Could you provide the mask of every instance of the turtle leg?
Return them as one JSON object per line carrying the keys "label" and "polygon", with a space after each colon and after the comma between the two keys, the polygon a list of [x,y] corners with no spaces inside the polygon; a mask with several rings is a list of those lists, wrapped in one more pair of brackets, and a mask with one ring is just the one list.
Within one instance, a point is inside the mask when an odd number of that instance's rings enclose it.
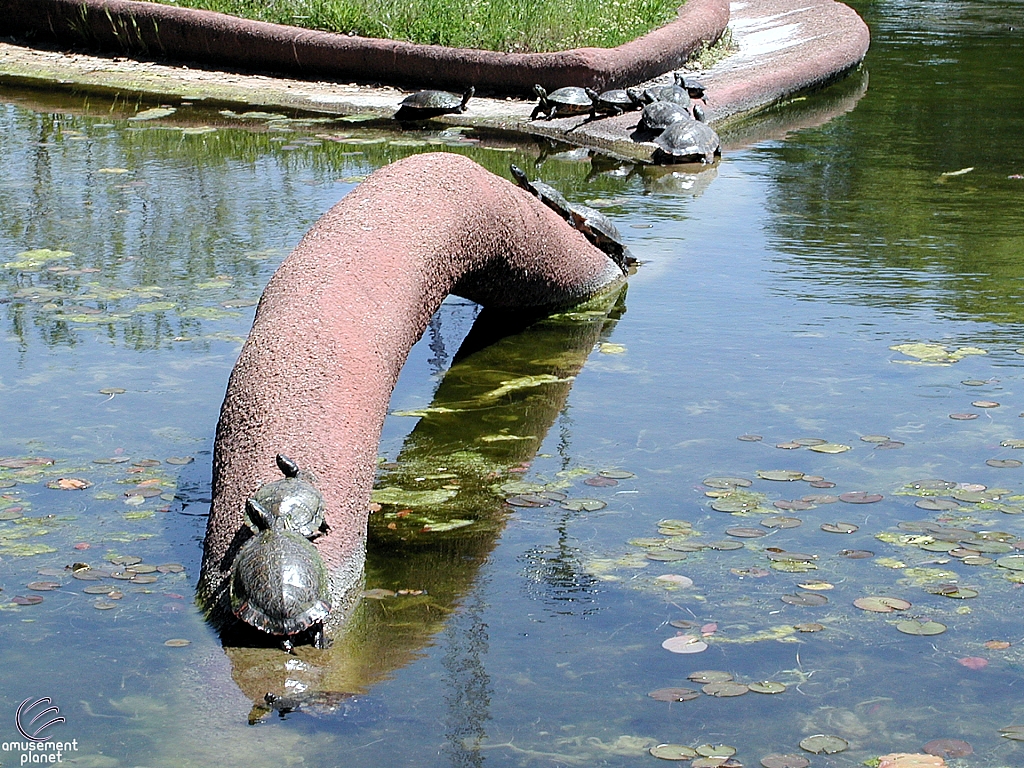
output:
{"label": "turtle leg", "polygon": [[324,625],[321,621],[313,630],[312,643],[313,647],[320,649],[325,649],[329,646],[324,629]]}
{"label": "turtle leg", "polygon": [[544,106],[543,103],[539,103],[534,109],[531,114],[530,120],[536,120],[542,111]]}
{"label": "turtle leg", "polygon": [[294,647],[289,636],[285,636],[281,641],[280,645],[283,650],[290,654],[295,655]]}

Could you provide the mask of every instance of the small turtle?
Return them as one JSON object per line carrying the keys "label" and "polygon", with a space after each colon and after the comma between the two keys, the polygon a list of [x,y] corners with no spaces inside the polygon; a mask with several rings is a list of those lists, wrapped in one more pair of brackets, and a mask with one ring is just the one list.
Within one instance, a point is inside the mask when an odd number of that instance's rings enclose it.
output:
{"label": "small turtle", "polygon": [[706,86],[700,81],[695,78],[681,76],[680,73],[676,73],[677,84],[686,90],[691,98],[702,100],[706,105]]}
{"label": "small turtle", "polygon": [[692,119],[690,112],[682,105],[677,103],[664,101],[656,101],[645,106],[642,113],[638,127],[641,131],[654,132],[662,131],[674,123],[681,121],[688,121]]}
{"label": "small turtle", "polygon": [[572,221],[573,215],[569,204],[559,191],[540,181],[529,181],[525,172],[514,164],[510,164],[510,171],[513,178],[520,187],[534,195],[542,202],[568,221]]}
{"label": "small turtle", "polygon": [[426,119],[449,113],[460,113],[464,112],[469,101],[475,93],[475,88],[471,86],[460,96],[450,92],[438,90],[426,90],[411,94],[402,101],[394,116],[395,120],[404,121]]}
{"label": "small turtle", "polygon": [[605,91],[599,94],[591,89],[585,89],[593,104],[591,111],[591,118],[596,118],[598,113],[616,115],[641,108],[644,104],[642,93],[638,88],[630,88],[626,89],[616,89]]}
{"label": "small turtle", "polygon": [[311,631],[313,646],[325,648],[324,623],[331,609],[330,584],[326,566],[316,548],[303,536],[286,528],[279,517],[274,516],[254,499],[247,500],[246,513],[252,523],[260,529],[260,533],[242,545],[231,566],[229,588],[231,610],[237,618],[265,633],[281,638],[281,648],[293,653],[293,638],[307,631]]}
{"label": "small turtle", "polygon": [[561,117],[590,111],[593,105],[593,101],[584,88],[571,86],[560,88],[549,94],[540,84],[534,86],[534,91],[539,100],[529,119],[534,120],[543,113],[548,120],[557,116]]}
{"label": "small turtle", "polygon": [[325,506],[323,497],[315,484],[315,478],[310,474],[300,470],[296,463],[282,454],[278,454],[276,458],[277,466],[286,477],[264,484],[255,494],[255,500],[275,518],[283,518],[283,523],[286,528],[297,532],[309,539],[314,539],[330,530],[325,521]]}
{"label": "small turtle", "polygon": [[603,213],[586,205],[570,203],[569,206],[573,213],[573,224],[591,243],[604,252],[620,267],[625,275],[629,265],[637,263],[624,244],[621,234],[610,219]]}
{"label": "small turtle", "polygon": [[657,147],[654,153],[655,162],[680,163],[694,162],[707,163],[714,162],[714,157],[721,155],[720,140],[716,132],[702,121],[687,121],[673,124],[654,140]]}

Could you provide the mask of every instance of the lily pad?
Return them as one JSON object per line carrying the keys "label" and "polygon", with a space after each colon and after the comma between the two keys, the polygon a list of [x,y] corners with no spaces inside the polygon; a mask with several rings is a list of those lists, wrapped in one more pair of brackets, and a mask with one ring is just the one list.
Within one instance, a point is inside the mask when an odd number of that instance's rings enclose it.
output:
{"label": "lily pad", "polygon": [[1000,468],[1017,468],[1023,466],[1024,462],[1016,459],[989,459],[985,463],[991,467]]}
{"label": "lily pad", "polygon": [[929,620],[925,621],[917,620],[904,620],[896,623],[896,629],[901,632],[906,634],[928,636],[941,634],[946,631],[947,627],[941,623]]}
{"label": "lily pad", "polygon": [[834,754],[846,750],[849,746],[847,741],[837,736],[821,734],[811,736],[807,737],[800,741],[799,746],[806,751],[816,754]]}
{"label": "lily pad", "polygon": [[727,758],[735,755],[737,751],[735,747],[728,745],[720,744],[722,745],[703,744],[696,748],[697,754],[703,757],[713,758],[718,757]]}
{"label": "lily pad", "polygon": [[694,748],[685,745],[668,743],[656,745],[650,748],[650,754],[660,759],[682,761],[687,760],[691,760],[699,755]]}
{"label": "lily pad", "polygon": [[851,446],[835,443],[823,443],[825,444],[809,446],[809,450],[823,453],[832,454],[842,453],[851,450]]}
{"label": "lily pad", "polygon": [[605,469],[607,470],[600,470],[597,474],[603,477],[616,480],[621,480],[635,478],[635,473],[623,470]]}
{"label": "lily pad", "polygon": [[822,531],[834,533],[846,534],[855,533],[860,527],[852,523],[840,522],[834,523],[826,523],[821,525],[820,528]]}
{"label": "lily pad", "polygon": [[761,758],[760,762],[763,768],[806,768],[810,765],[810,761],[801,755],[797,754],[788,754],[772,753]]}
{"label": "lily pad", "polygon": [[710,683],[703,686],[702,691],[707,695],[715,697],[734,697],[746,694],[750,690],[747,685],[733,681],[717,683]]}
{"label": "lily pad", "polygon": [[919,508],[930,511],[942,511],[959,508],[960,504],[956,501],[951,499],[929,497],[918,500],[914,505]]}
{"label": "lily pad", "polygon": [[843,493],[838,496],[840,500],[847,503],[862,504],[873,503],[883,500],[882,494],[864,492],[860,491]]}
{"label": "lily pad", "polygon": [[718,670],[699,670],[688,675],[687,679],[696,683],[703,684],[729,682],[733,680],[733,675],[727,672]]}
{"label": "lily pad", "polygon": [[561,502],[560,508],[572,511],[597,511],[605,508],[608,504],[601,500],[589,498],[581,498],[577,499],[567,499]]}
{"label": "lily pad", "polygon": [[799,518],[780,516],[769,516],[764,518],[759,523],[766,528],[779,529],[786,529],[798,527],[803,523]]}
{"label": "lily pad", "polygon": [[741,487],[748,487],[752,485],[752,481],[747,478],[720,476],[704,478],[703,484],[708,487],[712,488],[727,489]]}
{"label": "lily pad", "polygon": [[760,681],[748,684],[749,691],[764,694],[778,694],[788,690],[785,684],[775,681]]}
{"label": "lily pad", "polygon": [[864,597],[854,600],[854,606],[866,611],[883,613],[887,613],[899,610],[905,610],[911,607],[911,603],[903,599],[883,596],[884,597]]}
{"label": "lily pad", "polygon": [[771,481],[780,481],[787,482],[799,480],[805,476],[803,472],[788,470],[758,470],[756,473],[759,478]]}
{"label": "lily pad", "polygon": [[673,653],[684,654],[691,654],[703,652],[708,649],[708,644],[695,635],[680,634],[667,639],[662,643],[662,647]]}
{"label": "lily pad", "polygon": [[653,699],[666,702],[685,702],[699,697],[699,692],[693,689],[682,687],[670,687],[649,692],[648,696]]}
{"label": "lily pad", "polygon": [[782,595],[781,600],[788,604],[798,606],[816,607],[826,604],[828,601],[827,596],[813,592],[800,592],[792,594]]}

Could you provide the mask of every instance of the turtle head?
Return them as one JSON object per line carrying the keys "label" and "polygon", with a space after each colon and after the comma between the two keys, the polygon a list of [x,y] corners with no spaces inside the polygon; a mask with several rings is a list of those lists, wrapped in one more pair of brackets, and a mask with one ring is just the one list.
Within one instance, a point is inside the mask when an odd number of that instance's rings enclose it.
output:
{"label": "turtle head", "polygon": [[684,87],[685,75],[680,71],[673,72],[673,76],[675,84],[681,87]]}
{"label": "turtle head", "polygon": [[513,179],[518,185],[524,189],[529,190],[530,188],[530,184],[526,173],[518,166],[514,164],[510,164],[510,172]]}
{"label": "turtle head", "polygon": [[635,105],[639,105],[645,103],[643,92],[641,88],[633,86],[625,89],[626,93],[629,98]]}
{"label": "turtle head", "polygon": [[276,459],[276,464],[280,471],[287,477],[297,477],[300,471],[298,464],[288,457],[283,454],[277,454]]}
{"label": "turtle head", "polygon": [[547,100],[547,92],[545,88],[539,84],[535,84],[533,88],[534,93],[537,97],[543,101]]}
{"label": "turtle head", "polygon": [[693,105],[693,115],[694,119],[700,122],[706,122],[706,114],[704,109],[698,104]]}
{"label": "turtle head", "polygon": [[465,109],[470,99],[474,96],[475,92],[475,87],[471,85],[464,92],[462,97],[462,101],[459,110],[461,112]]}
{"label": "turtle head", "polygon": [[255,531],[261,531],[268,530],[274,527],[276,520],[274,516],[261,504],[254,498],[250,498],[246,500],[245,515],[247,525]]}
{"label": "turtle head", "polygon": [[589,87],[585,87],[584,90],[586,94],[591,101],[596,103],[599,99],[599,95],[597,91]]}

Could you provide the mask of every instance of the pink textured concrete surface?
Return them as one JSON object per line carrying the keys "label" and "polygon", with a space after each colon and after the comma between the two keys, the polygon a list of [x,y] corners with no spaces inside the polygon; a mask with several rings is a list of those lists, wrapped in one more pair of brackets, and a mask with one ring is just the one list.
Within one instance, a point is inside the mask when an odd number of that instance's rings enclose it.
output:
{"label": "pink textured concrete surface", "polygon": [[529,94],[535,82],[552,89],[571,84],[602,89],[631,85],[679,66],[701,45],[718,39],[729,20],[728,0],[687,0],[674,21],[638,39],[613,49],[585,48],[549,53],[506,53],[425,45],[328,33],[242,19],[228,15],[133,0],[0,0],[0,34],[38,41],[88,47],[92,49],[202,63],[226,68],[294,74],[304,77],[419,85],[460,89],[472,84],[480,91]]}
{"label": "pink textured concrete surface", "polygon": [[234,555],[248,534],[243,521],[244,502],[264,483],[279,478],[274,455],[284,453],[314,474],[324,495],[330,532],[315,542],[331,571],[337,600],[358,581],[362,569],[369,502],[381,429],[394,385],[408,353],[445,297],[451,292],[490,307],[551,308],[571,304],[622,283],[623,274],[615,264],[534,197],[459,154],[439,153],[413,156],[374,172],[321,218],[280,266],[264,291],[250,333],[229,380],[216,432],[212,494],[199,589],[200,600],[217,616],[223,616],[226,581]]}

